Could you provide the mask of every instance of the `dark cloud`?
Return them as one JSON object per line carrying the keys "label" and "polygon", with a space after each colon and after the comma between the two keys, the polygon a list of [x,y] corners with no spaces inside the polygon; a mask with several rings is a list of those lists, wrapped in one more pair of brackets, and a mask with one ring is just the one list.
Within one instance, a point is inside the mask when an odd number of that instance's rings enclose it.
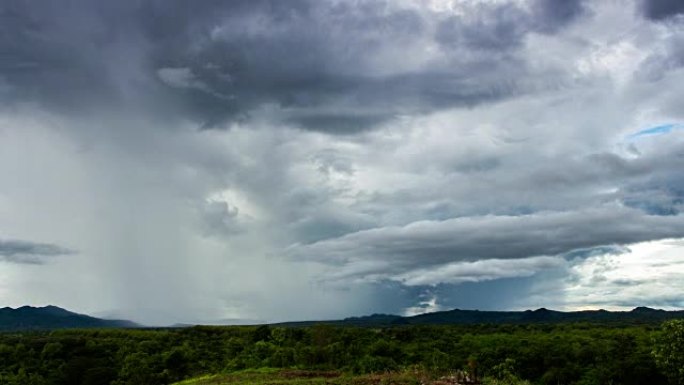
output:
{"label": "dark cloud", "polygon": [[395,277],[415,270],[439,266],[442,270],[447,264],[466,261],[518,259],[523,261],[530,256],[552,256],[595,247],[617,245],[684,236],[684,219],[680,216],[657,216],[647,215],[640,211],[618,206],[609,206],[596,209],[567,212],[542,212],[529,215],[513,216],[494,216],[459,218],[442,221],[423,221],[400,227],[390,227],[367,230],[307,245],[295,245],[286,252],[291,257],[322,262],[338,266],[335,275]]}
{"label": "dark cloud", "polygon": [[676,70],[684,66],[684,35],[675,33],[665,41],[664,48],[656,53],[649,55],[641,64],[639,69],[635,74],[637,78],[653,82],[661,81],[669,72]]}
{"label": "dark cloud", "polygon": [[465,47],[478,50],[490,50],[494,52],[500,51],[507,52],[517,47],[521,42],[525,34],[529,32],[529,14],[515,4],[500,4],[478,3],[462,15],[450,17],[438,26],[436,38],[439,43],[454,49]]}
{"label": "dark cloud", "polygon": [[[88,107],[135,108],[137,102],[144,100],[144,108],[188,115],[207,127],[244,117],[264,104],[272,103],[284,107],[316,107],[353,92],[364,84],[365,73],[361,72],[359,60],[379,43],[364,34],[376,33],[404,35],[421,32],[419,17],[407,11],[392,12],[380,3],[370,2],[360,8],[341,5],[331,7],[306,1],[282,2],[265,0],[250,2],[206,2],[191,7],[185,2],[148,2],[124,1],[113,4],[94,2],[53,3],[38,7],[22,1],[4,2],[0,7],[3,35],[0,45],[3,59],[0,72],[14,100],[40,102],[50,107],[71,111]],[[298,121],[307,127],[320,124],[325,131],[331,121],[345,132],[356,121],[365,128],[379,119],[329,116],[317,113],[304,115]],[[346,61],[353,76],[348,77],[330,68],[340,61]],[[339,24],[340,34],[321,33],[331,23]],[[340,44],[349,45],[342,50]]]}
{"label": "dark cloud", "polygon": [[43,264],[47,258],[63,255],[73,254],[74,251],[57,245],[45,243],[37,243],[19,240],[0,240],[0,260],[14,263],[37,264]]}
{"label": "dark cloud", "polygon": [[361,132],[368,128],[389,120],[393,116],[389,115],[367,115],[341,114],[326,114],[306,115],[296,116],[288,120],[288,123],[308,129],[336,134],[353,134]]}
{"label": "dark cloud", "polygon": [[576,260],[580,260],[599,255],[618,255],[623,254],[630,251],[629,249],[623,246],[607,245],[609,246],[601,246],[584,249],[579,249],[571,251],[562,255],[567,259],[572,261]]}
{"label": "dark cloud", "polygon": [[677,0],[640,0],[640,8],[646,18],[657,21],[670,18],[680,14],[684,14],[684,2]]}
{"label": "dark cloud", "polygon": [[240,233],[244,231],[245,223],[239,216],[239,209],[223,201],[212,201],[206,203],[201,209],[201,216],[203,223],[204,233],[207,235],[228,237]]}
{"label": "dark cloud", "polygon": [[528,10],[515,3],[474,3],[460,15],[450,17],[440,23],[437,28],[436,39],[442,45],[455,49],[469,48],[475,50],[485,50],[490,56],[509,55],[519,47],[527,34],[533,32],[551,34],[566,26],[585,12],[583,0],[534,0],[529,5]]}
{"label": "dark cloud", "polygon": [[627,205],[631,207],[637,208],[653,215],[677,215],[684,211],[684,190],[681,190],[681,186],[669,186],[665,184],[655,183],[650,185],[630,186],[623,194],[623,202]]}
{"label": "dark cloud", "polygon": [[[535,308],[534,304],[527,302],[539,277],[530,276],[526,277],[505,278],[484,282],[466,282],[456,285],[440,284],[432,289],[444,309],[467,309],[490,310],[494,311],[513,308]],[[550,306],[547,302],[544,306]]]}
{"label": "dark cloud", "polygon": [[534,0],[531,4],[533,15],[535,16],[533,26],[539,31],[543,33],[552,33],[569,24],[578,18],[586,12],[585,4],[585,0]]}
{"label": "dark cloud", "polygon": [[[383,1],[364,1],[352,4],[298,0],[285,3],[271,0],[225,2],[209,1],[190,6],[185,2],[140,2],[129,0],[114,3],[81,1],[55,2],[39,7],[20,0],[11,0],[1,4],[0,76],[6,84],[6,101],[35,101],[63,112],[123,108],[157,113],[160,118],[178,117],[192,120],[204,128],[216,128],[227,122],[246,120],[267,106],[275,106],[278,112],[271,117],[277,121],[310,130],[346,134],[362,131],[399,116],[458,106],[471,106],[524,92],[527,88],[510,80],[530,77],[523,60],[514,54],[525,34],[531,31],[550,31],[577,16],[581,7],[578,1],[559,3],[540,1],[530,14],[514,5],[476,7],[466,19],[459,17],[442,21],[435,39],[453,52],[416,65],[402,64],[422,61],[422,57],[407,57],[403,46],[423,46],[432,40],[426,11],[403,9]],[[481,55],[482,50],[500,54]]]}
{"label": "dark cloud", "polygon": [[[539,272],[560,267],[565,263],[562,259],[554,257],[529,257],[531,258],[508,259],[493,259],[462,262],[454,262],[436,267],[428,266],[396,275],[370,277],[371,281],[380,278],[395,280],[409,286],[418,286],[435,285],[440,283],[451,284],[460,284],[470,282],[487,282],[505,278],[533,276]],[[361,277],[361,280],[368,279],[368,277]],[[343,277],[343,273],[337,275]],[[351,276],[350,278],[360,278]]]}

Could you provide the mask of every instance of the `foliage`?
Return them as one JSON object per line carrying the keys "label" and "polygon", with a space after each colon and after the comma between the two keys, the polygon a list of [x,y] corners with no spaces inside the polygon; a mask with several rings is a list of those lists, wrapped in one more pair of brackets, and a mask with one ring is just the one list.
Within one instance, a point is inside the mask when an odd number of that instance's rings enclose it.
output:
{"label": "foliage", "polygon": [[353,375],[337,372],[317,372],[297,370],[248,370],[222,375],[201,377],[180,382],[174,385],[226,385],[230,384],[253,385],[371,385],[417,385],[422,384],[427,385],[431,383],[425,373],[413,371],[389,372],[378,374],[371,374]]}
{"label": "foliage", "polygon": [[655,342],[653,352],[657,364],[669,378],[672,384],[680,385],[684,383],[684,320],[672,320],[664,323],[661,332],[654,337]]}
{"label": "foliage", "polygon": [[[621,327],[580,323],[568,324],[425,326],[411,325],[376,328],[339,327],[327,325],[302,327],[257,326],[211,327],[203,326],[173,329],[142,329],[64,330],[49,332],[0,333],[0,384],[61,385],[150,385],[167,384],[198,376],[237,373],[262,373],[264,367],[303,371],[336,372],[355,378],[382,378],[387,373],[427,373],[435,378],[457,370],[476,372],[486,377],[489,384],[506,385],[531,383],[538,384],[626,384],[667,384],[665,373],[678,382],[671,369],[682,362],[681,338],[679,345],[668,344],[682,323],[667,323],[662,331],[643,325]],[[410,377],[401,377],[408,383]]]}

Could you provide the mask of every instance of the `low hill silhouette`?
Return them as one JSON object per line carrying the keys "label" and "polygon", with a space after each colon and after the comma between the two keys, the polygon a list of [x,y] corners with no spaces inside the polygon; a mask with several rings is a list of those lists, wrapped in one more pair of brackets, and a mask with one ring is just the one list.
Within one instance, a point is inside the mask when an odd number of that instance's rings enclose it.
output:
{"label": "low hill silhouette", "polygon": [[305,326],[315,324],[323,324],[372,327],[377,326],[408,325],[461,325],[484,324],[521,324],[578,322],[628,324],[659,323],[666,320],[684,318],[684,311],[668,311],[643,307],[637,307],[630,311],[621,311],[593,310],[562,312],[541,308],[536,310],[514,311],[494,311],[464,310],[458,309],[428,313],[412,316],[403,316],[384,314],[375,314],[368,316],[346,318],[342,320],[290,322],[279,324],[290,326]]}
{"label": "low hill silhouette", "polygon": [[35,307],[29,306],[24,306],[15,309],[10,307],[0,308],[0,331],[48,330],[54,329],[77,328],[123,328],[138,327],[138,325],[130,321],[120,320],[106,320],[72,312],[56,306]]}

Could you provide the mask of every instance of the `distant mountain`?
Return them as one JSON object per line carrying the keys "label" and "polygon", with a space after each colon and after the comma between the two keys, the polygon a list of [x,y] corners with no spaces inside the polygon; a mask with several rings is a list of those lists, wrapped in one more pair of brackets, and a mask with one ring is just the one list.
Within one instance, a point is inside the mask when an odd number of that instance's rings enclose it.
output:
{"label": "distant mountain", "polygon": [[[410,325],[463,325],[486,324],[534,324],[576,322],[622,324],[656,324],[669,319],[684,319],[684,311],[668,311],[643,307],[638,307],[630,311],[616,311],[596,310],[569,312],[555,311],[544,308],[522,311],[494,311],[462,310],[458,309],[428,313],[408,317],[386,314],[376,314],[359,317],[352,317],[341,320],[286,322],[278,324],[284,326],[309,326],[319,324],[326,324],[340,326],[375,327]],[[54,306],[36,307],[25,306],[14,309],[8,307],[0,308],[0,332],[35,330],[45,330],[75,328],[132,328],[141,326],[130,321],[102,319],[76,313]],[[186,327],[192,325],[174,325],[174,327]]]}
{"label": "distant mountain", "polygon": [[367,326],[371,327],[382,326],[409,325],[462,325],[485,324],[529,324],[575,322],[623,324],[658,323],[669,319],[684,318],[684,311],[668,311],[643,307],[638,307],[630,311],[617,311],[595,310],[568,312],[557,311],[541,308],[536,310],[516,311],[494,311],[462,310],[458,309],[428,313],[406,317],[396,315],[376,314],[368,316],[347,318],[342,320],[291,322],[280,324],[288,326],[307,326],[315,324],[326,324],[346,326]]}
{"label": "distant mountain", "polygon": [[138,325],[130,321],[118,320],[107,320],[76,313],[54,306],[36,307],[25,306],[14,309],[9,307],[0,308],[0,331],[49,330],[54,329],[77,328],[123,328],[138,327]]}
{"label": "distant mountain", "polygon": [[538,323],[583,322],[635,323],[642,323],[661,322],[668,319],[679,318],[684,318],[684,311],[667,311],[643,307],[639,307],[629,311],[617,311],[595,310],[568,312],[555,311],[544,308],[533,310],[504,312],[500,311],[455,310],[423,314],[406,318],[407,324],[470,324],[485,323],[494,324],[511,323],[515,324]]}

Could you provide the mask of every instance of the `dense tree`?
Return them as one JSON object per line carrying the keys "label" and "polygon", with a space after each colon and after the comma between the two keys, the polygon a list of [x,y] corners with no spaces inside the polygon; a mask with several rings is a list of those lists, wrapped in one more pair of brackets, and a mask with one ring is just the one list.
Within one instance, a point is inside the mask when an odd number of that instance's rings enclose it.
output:
{"label": "dense tree", "polygon": [[656,385],[668,383],[663,373],[668,374],[672,384],[681,385],[683,321],[666,323],[661,330],[648,325],[612,326],[585,324],[434,326],[401,326],[382,328],[364,328],[323,326],[307,327],[202,327],[150,330],[79,330],[14,334],[0,334],[0,385],[28,384],[49,385],[141,384],[152,385],[168,384],[191,376],[262,367],[344,371],[362,373],[420,369],[438,375],[461,369],[486,375],[496,384],[519,384],[521,379],[536,384],[591,384]]}
{"label": "dense tree", "polygon": [[653,352],[657,365],[661,368],[672,384],[680,385],[684,384],[684,320],[672,320],[664,323],[661,331],[655,337],[655,342]]}

